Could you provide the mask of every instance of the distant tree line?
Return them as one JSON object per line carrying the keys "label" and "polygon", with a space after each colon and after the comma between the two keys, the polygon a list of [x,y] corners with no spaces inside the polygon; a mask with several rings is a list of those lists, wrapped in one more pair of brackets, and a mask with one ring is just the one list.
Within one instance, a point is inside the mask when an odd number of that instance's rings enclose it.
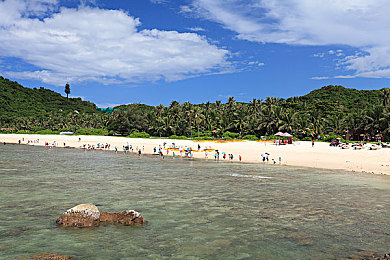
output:
{"label": "distant tree line", "polygon": [[118,106],[112,114],[103,113],[98,111],[93,103],[71,98],[68,99],[55,92],[44,89],[29,89],[0,77],[0,130],[17,132],[21,130],[40,131],[45,129],[55,131],[66,130],[75,132],[80,129],[104,129],[106,134],[127,136],[131,134],[142,133],[160,137],[179,136],[198,138],[212,138],[231,137],[253,139],[274,134],[279,131],[288,132],[298,138],[322,136],[326,134],[344,135],[348,134],[356,138],[361,135],[377,135],[390,136],[390,91],[387,87],[380,90],[362,90],[348,89],[341,86],[328,86],[315,90],[304,96],[287,98],[268,97],[264,99],[254,99],[248,103],[238,102],[231,96],[225,104],[220,101],[195,104],[188,102],[180,103],[176,101],[172,101],[169,106],[149,106],[142,104],[133,104]]}

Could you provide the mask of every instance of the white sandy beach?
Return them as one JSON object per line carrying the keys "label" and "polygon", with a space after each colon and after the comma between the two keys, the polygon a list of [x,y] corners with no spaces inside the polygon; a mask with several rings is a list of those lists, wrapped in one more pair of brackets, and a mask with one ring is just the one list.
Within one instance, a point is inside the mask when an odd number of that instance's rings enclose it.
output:
{"label": "white sandy beach", "polygon": [[[210,147],[214,149],[218,149],[220,153],[220,160],[225,160],[221,157],[223,152],[234,155],[233,162],[239,162],[239,155],[242,155],[242,163],[263,163],[261,154],[269,153],[269,160],[268,164],[274,164],[272,159],[276,160],[276,165],[279,165],[279,157],[281,157],[281,165],[300,166],[318,168],[333,169],[380,174],[390,174],[390,149],[370,150],[366,149],[360,150],[347,149],[343,150],[337,147],[330,147],[328,143],[318,142],[312,147],[311,142],[300,141],[289,145],[276,145],[271,143],[257,142],[252,141],[223,143],[207,142],[198,142],[190,140],[152,139],[144,139],[104,136],[31,135],[15,134],[0,134],[0,142],[12,143],[17,144],[20,139],[22,144],[28,144],[29,140],[33,142],[28,145],[37,145],[44,146],[46,141],[51,144],[56,141],[58,149],[65,146],[77,148],[82,148],[84,144],[97,145],[98,143],[109,144],[112,151],[116,145],[119,152],[123,152],[123,145],[129,144],[133,146],[134,153],[137,147],[143,149],[142,154],[153,154],[153,148],[162,146],[165,141],[167,149],[173,143],[182,148],[189,147],[196,151],[199,143],[201,148]],[[195,158],[205,158],[205,152],[193,152]],[[208,152],[208,160],[214,160],[214,152]],[[180,156],[180,152],[175,152],[176,156]],[[172,155],[172,151],[169,151],[168,157]],[[168,152],[164,150],[164,156]],[[229,161],[227,157],[225,161]]]}

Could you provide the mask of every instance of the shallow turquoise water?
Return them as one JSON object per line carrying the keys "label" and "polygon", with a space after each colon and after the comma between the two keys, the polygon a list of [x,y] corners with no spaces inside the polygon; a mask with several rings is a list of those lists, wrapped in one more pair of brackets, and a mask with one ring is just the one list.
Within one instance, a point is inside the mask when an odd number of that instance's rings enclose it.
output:
{"label": "shallow turquoise water", "polygon": [[[177,158],[163,160],[153,157],[144,157],[140,159],[133,155],[114,154],[109,152],[62,149],[49,150],[39,147],[6,145],[0,147],[0,259],[16,259],[45,252],[56,252],[74,256],[80,259],[332,259],[344,257],[362,250],[385,252],[389,251],[390,232],[389,228],[390,190],[390,177],[301,168],[229,163],[211,161],[190,161]],[[81,203],[94,203],[102,211],[114,212],[131,209],[141,212],[148,223],[141,227],[106,225],[91,229],[79,229],[56,227],[55,220],[64,210]]]}

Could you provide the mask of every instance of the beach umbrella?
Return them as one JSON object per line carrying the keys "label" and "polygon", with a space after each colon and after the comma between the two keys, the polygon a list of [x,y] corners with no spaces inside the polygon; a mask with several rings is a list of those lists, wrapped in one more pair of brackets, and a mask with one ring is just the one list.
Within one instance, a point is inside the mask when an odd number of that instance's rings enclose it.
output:
{"label": "beach umbrella", "polygon": [[280,136],[283,136],[283,133],[281,132],[277,132],[277,133],[273,135],[278,136],[279,136],[279,146],[280,144]]}
{"label": "beach umbrella", "polygon": [[292,135],[286,132],[285,134],[284,132],[282,136],[287,137],[292,137]]}

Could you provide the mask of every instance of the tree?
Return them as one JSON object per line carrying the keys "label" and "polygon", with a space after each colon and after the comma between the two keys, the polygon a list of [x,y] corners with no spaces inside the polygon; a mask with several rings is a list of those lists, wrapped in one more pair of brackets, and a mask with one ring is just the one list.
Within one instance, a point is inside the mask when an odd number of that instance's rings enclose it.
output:
{"label": "tree", "polygon": [[390,101],[390,89],[388,88],[384,88],[381,90],[382,98],[383,98],[382,101],[383,106],[386,107],[389,105]]}
{"label": "tree", "polygon": [[69,83],[66,83],[65,88],[65,92],[67,96],[67,105],[68,103],[68,95],[72,92],[70,91],[70,87]]}

